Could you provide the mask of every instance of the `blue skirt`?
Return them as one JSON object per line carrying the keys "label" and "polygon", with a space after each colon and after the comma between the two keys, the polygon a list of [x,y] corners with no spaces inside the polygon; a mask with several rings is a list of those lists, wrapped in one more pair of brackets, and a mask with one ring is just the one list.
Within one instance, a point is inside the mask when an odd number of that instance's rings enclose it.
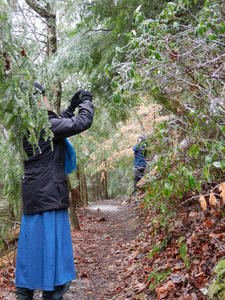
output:
{"label": "blue skirt", "polygon": [[54,210],[32,215],[23,215],[22,220],[18,244],[16,268],[16,287],[27,288],[33,290],[38,290],[53,291],[55,286],[62,285],[76,278],[73,257],[73,253],[68,210],[64,209],[58,211]]}

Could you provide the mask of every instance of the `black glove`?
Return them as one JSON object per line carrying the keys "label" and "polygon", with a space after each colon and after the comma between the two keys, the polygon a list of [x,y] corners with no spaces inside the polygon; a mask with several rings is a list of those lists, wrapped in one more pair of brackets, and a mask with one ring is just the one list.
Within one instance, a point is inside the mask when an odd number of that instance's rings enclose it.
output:
{"label": "black glove", "polygon": [[88,91],[82,90],[80,91],[81,97],[81,102],[85,102],[84,101],[88,100],[92,102],[92,94]]}
{"label": "black glove", "polygon": [[72,96],[69,108],[72,112],[74,111],[77,106],[78,108],[78,106],[81,102],[81,96],[80,91],[78,91]]}
{"label": "black glove", "polygon": [[86,100],[88,100],[92,101],[92,96],[88,91],[82,90],[80,90],[76,92],[71,99],[71,102],[69,108],[72,111],[74,111],[76,107],[78,107],[80,103],[81,103]]}
{"label": "black glove", "polygon": [[44,97],[45,95],[45,89],[40,83],[36,82],[34,82],[34,95],[38,94],[39,93],[43,95]]}

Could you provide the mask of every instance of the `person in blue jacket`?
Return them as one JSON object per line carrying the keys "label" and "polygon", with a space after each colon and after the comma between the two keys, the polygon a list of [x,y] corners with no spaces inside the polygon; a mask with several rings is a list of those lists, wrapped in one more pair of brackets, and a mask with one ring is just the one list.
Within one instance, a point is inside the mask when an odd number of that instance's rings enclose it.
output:
{"label": "person in blue jacket", "polygon": [[144,136],[140,136],[138,139],[137,144],[133,147],[134,155],[134,192],[138,191],[137,190],[137,183],[144,175],[146,167],[146,163],[145,156],[146,152],[145,147],[145,142],[146,140]]}
{"label": "person in blue jacket", "polygon": [[[42,103],[46,108],[48,112],[48,119],[54,136],[52,140],[46,140],[44,129],[41,132],[38,146],[34,150],[29,141],[29,132],[24,136],[23,147],[27,157],[24,161],[24,174],[22,182],[23,213],[17,251],[16,272],[16,298],[19,300],[33,300],[34,290],[43,290],[42,299],[62,300],[65,293],[69,287],[70,283],[75,277],[75,270],[68,212],[69,202],[69,193],[67,183],[66,174],[72,171],[68,167],[68,161],[71,155],[71,147],[67,138],[86,130],[91,127],[93,121],[94,111],[94,107],[92,103],[92,95],[87,91],[81,90],[75,93],[71,99],[69,107],[59,115],[50,110],[47,99],[45,95],[45,88],[38,83],[35,83],[35,88],[42,96]],[[79,110],[77,116],[74,115],[75,109]]]}

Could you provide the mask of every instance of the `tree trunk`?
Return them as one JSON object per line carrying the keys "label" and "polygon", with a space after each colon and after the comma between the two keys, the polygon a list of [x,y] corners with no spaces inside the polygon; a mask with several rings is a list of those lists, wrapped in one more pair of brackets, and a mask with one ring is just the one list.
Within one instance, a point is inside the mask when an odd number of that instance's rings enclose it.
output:
{"label": "tree trunk", "polygon": [[87,185],[86,172],[85,174],[85,188],[86,202],[88,206],[88,194]]}
{"label": "tree trunk", "polygon": [[82,181],[81,177],[82,177],[80,173],[81,173],[80,170],[79,164],[77,167],[76,173],[77,172],[78,187],[77,189],[79,193],[79,195],[80,195],[78,204],[80,207],[83,206],[83,202],[82,199],[83,201],[82,194],[82,184],[81,179]]}
{"label": "tree trunk", "polygon": [[94,174],[91,178],[91,183],[93,194],[93,200],[96,201],[97,197],[97,192],[96,181],[96,177]]}
{"label": "tree trunk", "polygon": [[107,187],[108,189],[107,176],[107,172],[105,169],[104,173],[105,172],[104,184],[105,198],[106,199],[110,198],[108,196],[108,192]]}
{"label": "tree trunk", "polygon": [[[46,20],[47,26],[47,56],[49,57],[57,51],[57,42],[56,23],[56,12],[54,12],[49,2],[46,2],[46,7],[41,6],[38,2],[40,2],[36,0],[25,0],[28,5],[37,13],[43,18]],[[56,109],[57,113],[60,113],[61,103],[62,88],[60,79],[57,79],[52,89],[52,96],[54,104],[54,106]]]}
{"label": "tree trunk", "polygon": [[61,104],[62,90],[62,86],[61,81],[62,80],[58,79],[55,85],[55,93],[56,103],[55,105],[57,113],[59,114],[61,110]]}
{"label": "tree trunk", "polygon": [[100,182],[100,179],[99,172],[96,173],[96,177],[97,181],[96,179],[97,191],[97,200],[100,200],[101,198]]}
{"label": "tree trunk", "polygon": [[85,170],[83,169],[82,171],[81,180],[82,194],[81,192],[82,196],[82,201],[84,206],[87,206],[88,204],[88,197],[87,188],[86,181]]}
{"label": "tree trunk", "polygon": [[74,229],[76,229],[80,230],[80,227],[77,215],[77,206],[78,200],[80,197],[80,195],[78,189],[71,189],[71,199],[70,216],[71,224]]}
{"label": "tree trunk", "polygon": [[67,176],[67,180],[68,186],[70,193],[70,206],[69,210],[70,214],[70,218],[71,224],[74,229],[76,229],[80,230],[80,227],[79,222],[77,216],[76,210],[77,204],[79,197],[79,190],[78,193],[75,193],[75,191],[73,191],[77,189],[72,189],[70,181],[69,176]]}

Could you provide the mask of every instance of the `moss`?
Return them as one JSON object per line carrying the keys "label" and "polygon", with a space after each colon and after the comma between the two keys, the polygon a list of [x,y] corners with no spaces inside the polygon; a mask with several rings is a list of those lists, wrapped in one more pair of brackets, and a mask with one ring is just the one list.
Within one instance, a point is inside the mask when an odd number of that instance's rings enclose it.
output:
{"label": "moss", "polygon": [[219,261],[215,269],[215,273],[216,275],[213,281],[209,287],[208,294],[210,299],[215,299],[214,297],[218,296],[218,299],[225,299],[225,259]]}

